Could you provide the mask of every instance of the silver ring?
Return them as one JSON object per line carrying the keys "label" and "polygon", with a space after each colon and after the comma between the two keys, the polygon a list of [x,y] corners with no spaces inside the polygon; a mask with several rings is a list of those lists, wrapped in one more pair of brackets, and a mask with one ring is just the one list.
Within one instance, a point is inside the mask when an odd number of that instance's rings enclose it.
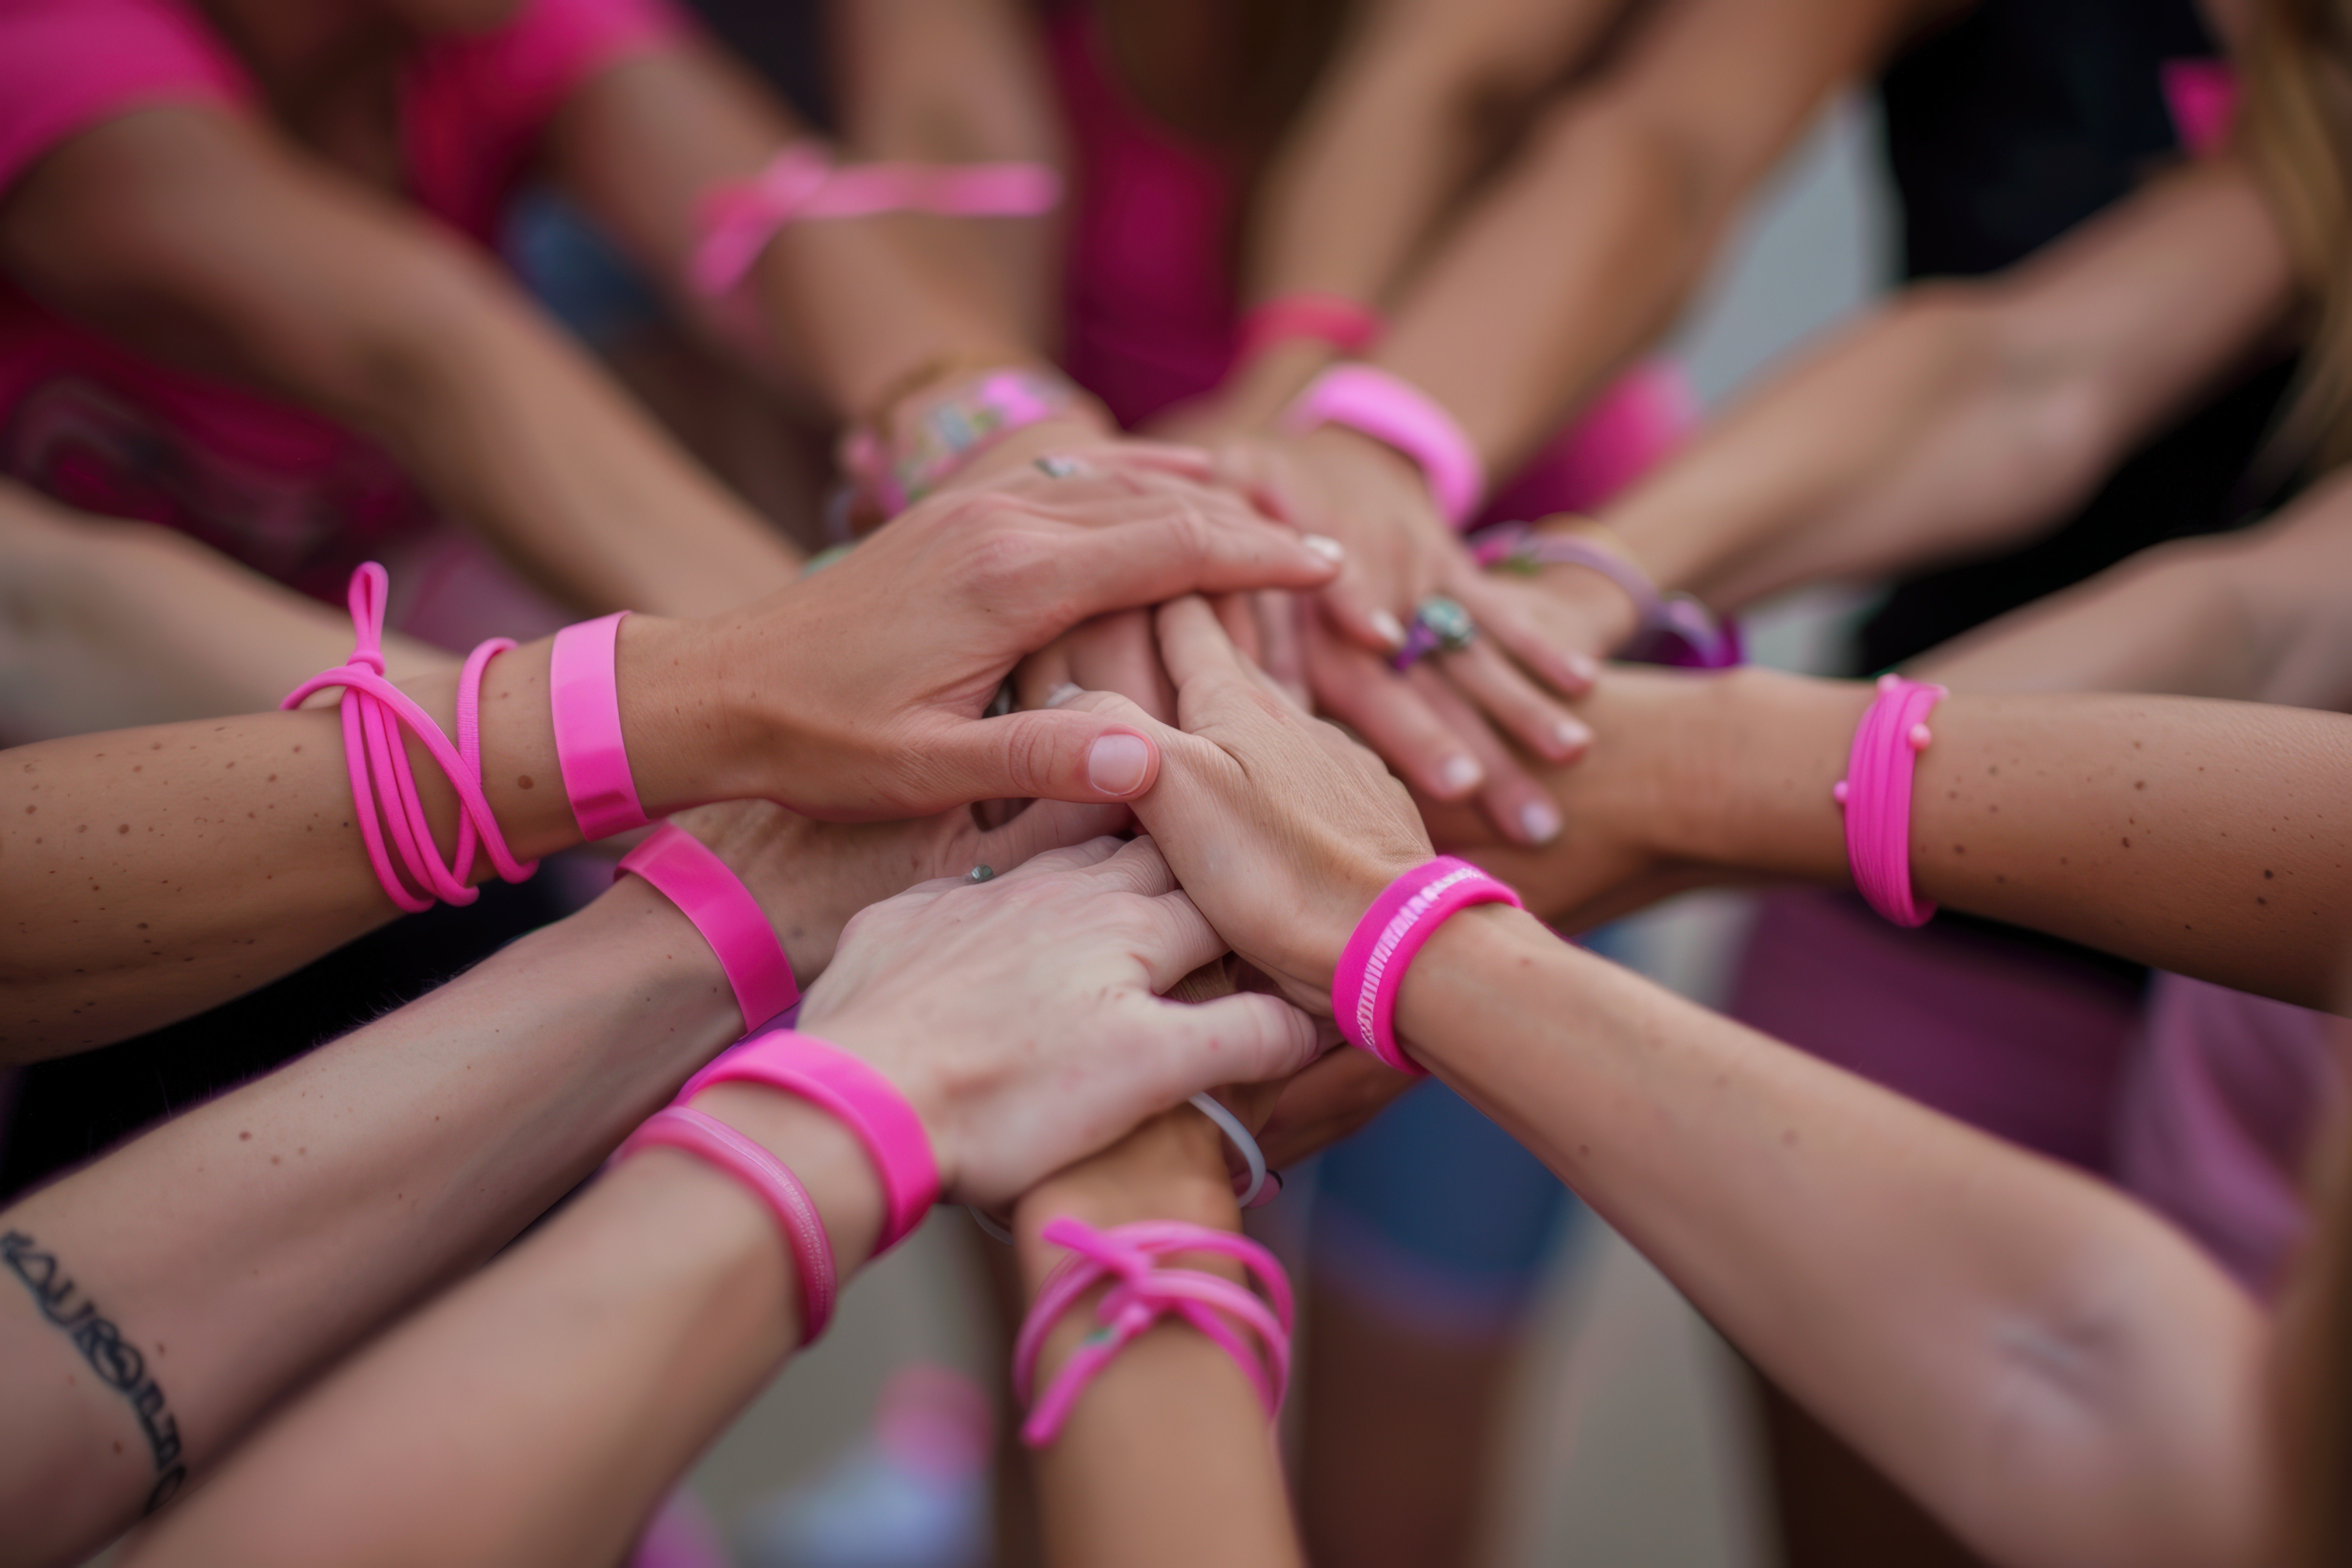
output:
{"label": "silver ring", "polygon": [[992,868],[983,863],[972,866],[967,874],[967,881],[973,884],[984,883],[993,879],[996,874]]}
{"label": "silver ring", "polygon": [[1423,599],[1416,610],[1415,624],[1426,627],[1443,651],[1454,654],[1465,651],[1476,641],[1478,627],[1470,612],[1456,600],[1443,595],[1433,595]]}
{"label": "silver ring", "polygon": [[1033,466],[1049,478],[1059,479],[1077,476],[1087,471],[1085,465],[1074,458],[1060,455],[1047,454],[1034,459]]}

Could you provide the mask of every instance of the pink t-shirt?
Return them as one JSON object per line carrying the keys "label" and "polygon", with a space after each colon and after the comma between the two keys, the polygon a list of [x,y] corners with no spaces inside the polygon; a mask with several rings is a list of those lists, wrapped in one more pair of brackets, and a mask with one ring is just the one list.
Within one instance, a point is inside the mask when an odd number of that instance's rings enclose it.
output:
{"label": "pink t-shirt", "polygon": [[[0,471],[78,507],[178,527],[272,576],[335,598],[352,565],[388,535],[424,523],[431,510],[393,460],[372,443],[320,415],[212,378],[152,363],[47,311],[0,277]],[[404,64],[400,83],[400,134],[409,195],[422,210],[487,246],[510,189],[531,160],[540,132],[572,89],[598,70],[670,38],[681,24],[667,0],[530,0],[512,22],[485,34],[433,39]],[[198,9],[184,0],[0,0],[0,196],[58,143],[110,118],[158,104],[197,105],[242,115],[261,112],[254,82]]]}

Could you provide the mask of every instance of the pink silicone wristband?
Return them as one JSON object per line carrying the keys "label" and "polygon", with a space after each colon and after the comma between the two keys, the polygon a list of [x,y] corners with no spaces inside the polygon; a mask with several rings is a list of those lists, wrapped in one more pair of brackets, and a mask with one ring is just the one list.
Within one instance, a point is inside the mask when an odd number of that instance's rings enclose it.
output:
{"label": "pink silicone wristband", "polygon": [[1909,821],[1916,755],[1933,741],[1926,720],[1948,691],[1942,686],[1914,682],[1889,673],[1878,680],[1878,693],[1860,721],[1850,752],[1847,776],[1833,786],[1832,796],[1843,808],[1849,861],[1856,889],[1876,911],[1892,922],[1909,928],[1922,925],[1935,914],[1936,905],[1915,899],[1910,869]]}
{"label": "pink silicone wristband", "polygon": [[1475,515],[1487,486],[1484,465],[1469,437],[1449,413],[1412,384],[1369,365],[1351,363],[1327,368],[1294,402],[1282,417],[1283,427],[1300,433],[1331,422],[1360,431],[1402,452],[1420,467],[1440,511],[1456,529],[1465,525]]}
{"label": "pink silicone wristband", "polygon": [[1499,902],[1524,908],[1515,890],[1474,865],[1452,857],[1441,857],[1395,879],[1372,903],[1349,936],[1332,980],[1334,1018],[1349,1041],[1401,1072],[1423,1077],[1427,1071],[1406,1057],[1392,1030],[1397,995],[1411,963],[1436,928],[1454,913],[1476,903]]}
{"label": "pink silicone wristband", "polygon": [[789,1030],[774,1030],[743,1042],[718,1058],[689,1079],[677,1097],[681,1103],[714,1084],[740,1081],[761,1083],[809,1100],[841,1121],[866,1148],[882,1180],[887,1208],[883,1233],[874,1251],[877,1257],[911,1232],[940,1196],[939,1174],[929,1138],[917,1113],[890,1081],[865,1062],[831,1043]]}
{"label": "pink silicone wristband", "polygon": [[615,1164],[643,1149],[656,1146],[674,1148],[697,1156],[734,1178],[770,1208],[794,1260],[802,1303],[803,1345],[814,1342],[830,1321],[837,1293],[837,1269],[830,1240],[820,1214],[801,1181],[772,1153],[729,1124],[688,1106],[673,1105],[656,1113],[632,1133],[612,1157]]}
{"label": "pink silicone wristband", "polygon": [[1362,354],[1374,345],[1383,331],[1381,318],[1373,309],[1339,295],[1313,291],[1303,291],[1269,300],[1251,310],[1243,319],[1237,363],[1246,363],[1280,342],[1300,339],[1320,340],[1347,354]]}
{"label": "pink silicone wristband", "polygon": [[800,994],[787,952],[756,899],[724,861],[688,831],[667,822],[619,861],[620,870],[637,874],[676,904],[705,939],[719,961],[741,1010],[747,1034],[797,1004]]}
{"label": "pink silicone wristband", "polygon": [[624,611],[562,628],[554,637],[551,657],[550,687],[555,743],[566,794],[584,838],[593,841],[648,825],[629,767],[619,710],[615,668],[619,623],[630,613]]}

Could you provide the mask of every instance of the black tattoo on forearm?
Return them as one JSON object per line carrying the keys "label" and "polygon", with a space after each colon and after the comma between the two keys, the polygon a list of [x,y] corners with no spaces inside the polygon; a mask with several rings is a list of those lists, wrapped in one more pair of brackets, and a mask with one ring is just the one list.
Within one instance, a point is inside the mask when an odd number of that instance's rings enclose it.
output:
{"label": "black tattoo on forearm", "polygon": [[12,1228],[0,1236],[0,1258],[26,1284],[47,1320],[66,1332],[102,1384],[125,1396],[150,1446],[157,1478],[147,1497],[143,1511],[152,1513],[176,1494],[186,1475],[175,1418],[167,1411],[165,1395],[147,1369],[142,1352],[100,1312],[86,1290],[75,1306],[76,1281],[62,1275],[55,1255],[37,1249],[33,1238]]}

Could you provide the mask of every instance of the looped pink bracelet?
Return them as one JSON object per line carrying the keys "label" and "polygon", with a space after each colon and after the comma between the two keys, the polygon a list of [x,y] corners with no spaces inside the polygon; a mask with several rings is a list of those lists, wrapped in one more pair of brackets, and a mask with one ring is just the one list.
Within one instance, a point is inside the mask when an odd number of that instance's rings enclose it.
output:
{"label": "looped pink bracelet", "polygon": [[1565,564],[1587,568],[1607,578],[1633,600],[1639,620],[1633,637],[1616,657],[1685,668],[1717,669],[1735,668],[1746,662],[1738,621],[1717,617],[1699,601],[1687,594],[1663,595],[1638,566],[1595,542],[1569,534],[1539,532],[1523,522],[1507,522],[1481,531],[1468,542],[1474,559],[1483,567],[1534,574],[1546,565]]}
{"label": "looped pink bracelet", "polygon": [[[1278,1414],[1287,1389],[1293,1299],[1286,1275],[1272,1255],[1256,1243],[1229,1232],[1174,1221],[1146,1221],[1102,1231],[1064,1215],[1046,1223],[1041,1237],[1072,1254],[1054,1268],[1032,1306],[1016,1340],[1013,1370],[1014,1394],[1031,1406],[1020,1436],[1030,1447],[1043,1447],[1055,1438],[1087,1386],[1127,1344],[1171,1311],[1179,1314],[1227,1352],[1250,1379],[1272,1419]],[[1043,1394],[1032,1400],[1038,1358],[1049,1331],[1087,1291],[1107,1279],[1117,1280],[1095,1310],[1101,1328],[1086,1338]],[[1209,1252],[1236,1258],[1263,1285],[1267,1301],[1232,1281],[1200,1270],[1161,1267],[1160,1259],[1178,1252]],[[1262,1357],[1225,1320],[1237,1320],[1263,1346]]]}
{"label": "looped pink bracelet", "polygon": [[551,718],[560,772],[576,821],[585,840],[594,841],[648,825],[629,764],[619,708],[616,668],[618,626],[630,612],[623,611],[562,628],[552,640],[549,679]]}
{"label": "looped pink bracelet", "polygon": [[670,900],[699,931],[719,959],[743,1016],[746,1033],[793,1006],[801,996],[787,952],[754,896],[720,858],[685,829],[667,822],[620,860],[620,871],[636,874]]}
{"label": "looped pink bracelet", "polygon": [[1395,1069],[1416,1077],[1428,1073],[1405,1055],[1392,1029],[1397,998],[1404,975],[1417,953],[1440,924],[1464,908],[1494,901],[1524,908],[1517,891],[1475,866],[1454,857],[1440,857],[1396,879],[1375,900],[1349,935],[1332,979],[1332,1003],[1335,1020],[1349,1041]]}
{"label": "looped pink bracelet", "polygon": [[648,1118],[616,1151],[610,1163],[615,1165],[643,1149],[658,1146],[674,1148],[700,1158],[735,1179],[771,1209],[793,1258],[802,1300],[803,1345],[815,1342],[829,1321],[837,1295],[836,1263],[821,1215],[801,1181],[776,1156],[735,1128],[689,1106],[675,1104]]}
{"label": "looped pink bracelet", "polygon": [[[520,863],[512,856],[482,789],[478,715],[480,685],[490,658],[517,646],[510,638],[489,638],[471,650],[459,674],[457,710],[459,742],[455,748],[432,715],[385,677],[381,641],[389,577],[382,565],[370,561],[355,570],[347,594],[356,642],[349,662],[323,671],[294,689],[279,706],[290,710],[319,690],[341,686],[341,715],[354,812],[372,866],[390,900],[407,912],[422,912],[438,900],[462,907],[480,896],[467,881],[478,844],[501,879],[517,883],[536,873],[538,862]],[[404,724],[421,740],[459,798],[460,813],[453,856],[442,862],[400,731]],[[401,867],[386,847],[387,831]],[[390,798],[379,810],[379,793]]]}
{"label": "looped pink bracelet", "polygon": [[1847,776],[1833,786],[1832,798],[1843,807],[1849,860],[1856,889],[1877,912],[1892,922],[1907,928],[1922,925],[1935,914],[1936,904],[1916,900],[1910,872],[1909,821],[1916,755],[1933,742],[1926,720],[1948,691],[1942,686],[1915,682],[1890,673],[1879,678],[1876,696],[1859,722],[1850,752]]}
{"label": "looped pink bracelet", "polygon": [[780,229],[796,221],[851,218],[898,212],[918,212],[944,216],[1034,216],[1052,212],[1062,199],[1062,177],[1042,163],[1014,162],[953,166],[910,163],[880,163],[837,168],[824,144],[804,140],[785,146],[757,176],[714,190],[702,204],[703,234],[688,268],[689,281],[704,295],[716,298],[734,290]]}
{"label": "looped pink bracelet", "polygon": [[1440,513],[1456,529],[1465,526],[1475,514],[1488,486],[1484,463],[1469,437],[1448,411],[1411,383],[1370,365],[1350,363],[1328,368],[1296,398],[1280,418],[1283,429],[1302,434],[1326,423],[1343,425],[1392,447],[1419,465]]}
{"label": "looped pink bracelet", "polygon": [[878,1257],[913,1230],[940,1195],[939,1174],[929,1138],[917,1113],[890,1081],[872,1067],[832,1043],[790,1030],[773,1030],[739,1044],[707,1065],[682,1087],[677,1100],[682,1104],[708,1087],[728,1082],[758,1082],[811,1101],[840,1121],[865,1147],[881,1179],[887,1204],[885,1225],[873,1254]]}

